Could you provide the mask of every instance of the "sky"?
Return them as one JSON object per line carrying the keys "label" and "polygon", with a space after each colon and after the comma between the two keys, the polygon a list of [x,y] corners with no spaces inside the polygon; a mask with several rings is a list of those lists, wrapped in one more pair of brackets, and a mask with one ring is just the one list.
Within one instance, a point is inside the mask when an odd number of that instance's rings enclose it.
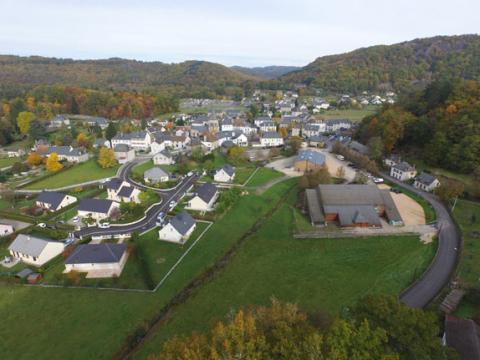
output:
{"label": "sky", "polygon": [[189,0],[96,0],[0,0],[0,53],[26,56],[33,55],[80,59],[96,59],[116,57],[148,61],[177,62],[196,59],[217,62],[229,66],[306,65],[319,56],[341,53],[372,45],[396,43],[421,37],[480,33],[480,0],[457,0],[453,2],[444,0],[357,0],[330,1],[318,0],[243,0],[239,1]]}

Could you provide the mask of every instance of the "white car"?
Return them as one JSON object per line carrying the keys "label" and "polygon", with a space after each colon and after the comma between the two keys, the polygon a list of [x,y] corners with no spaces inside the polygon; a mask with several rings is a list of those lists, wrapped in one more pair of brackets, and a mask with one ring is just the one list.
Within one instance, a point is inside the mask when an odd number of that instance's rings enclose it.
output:
{"label": "white car", "polygon": [[40,223],[36,225],[41,228],[46,228],[47,225],[44,223]]}
{"label": "white car", "polygon": [[169,204],[170,209],[172,209],[176,206],[176,202],[175,201],[171,201]]}
{"label": "white car", "polygon": [[105,223],[100,223],[99,226],[99,228],[105,229],[110,227],[110,223],[108,222],[103,222]]}
{"label": "white car", "polygon": [[72,218],[72,222],[73,222],[75,223],[79,221],[79,216],[76,216]]}
{"label": "white car", "polygon": [[382,178],[373,178],[374,183],[378,183],[376,184],[383,183],[384,181],[384,179]]}
{"label": "white car", "polygon": [[187,173],[188,178],[189,177],[193,175],[193,172],[191,171]]}
{"label": "white car", "polygon": [[338,155],[335,157],[339,160],[343,161],[345,159],[344,156],[340,155]]}

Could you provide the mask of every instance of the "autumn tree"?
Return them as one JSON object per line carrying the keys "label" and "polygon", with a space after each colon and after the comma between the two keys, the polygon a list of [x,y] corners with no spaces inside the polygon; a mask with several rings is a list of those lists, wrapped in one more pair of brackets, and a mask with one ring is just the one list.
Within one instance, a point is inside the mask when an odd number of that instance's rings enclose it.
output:
{"label": "autumn tree", "polygon": [[81,147],[88,148],[90,147],[90,142],[88,138],[85,133],[81,132],[80,132],[77,137],[76,139],[77,143],[77,145]]}
{"label": "autumn tree", "polygon": [[27,158],[27,163],[31,166],[37,166],[41,164],[42,162],[42,157],[36,152],[30,152]]}
{"label": "autumn tree", "polygon": [[300,137],[296,136],[292,136],[289,141],[290,151],[291,149],[291,154],[293,155],[297,154],[299,149],[301,148],[302,140]]}
{"label": "autumn tree", "polygon": [[117,133],[117,129],[115,123],[111,121],[109,121],[108,125],[105,132],[105,136],[107,140],[111,142],[111,140]]}
{"label": "autumn tree", "polygon": [[236,146],[232,146],[228,151],[228,157],[230,161],[234,164],[238,164],[245,160],[245,149],[244,147]]}
{"label": "autumn tree", "polygon": [[281,137],[285,139],[288,135],[288,129],[284,127],[282,127],[279,129],[279,133]]}
{"label": "autumn tree", "polygon": [[110,168],[116,165],[117,163],[114,152],[112,149],[106,147],[102,147],[99,152],[98,157],[98,164],[103,168]]}
{"label": "autumn tree", "polygon": [[46,161],[46,169],[52,172],[56,172],[63,168],[63,166],[59,161],[58,154],[54,152],[52,152],[48,157]]}
{"label": "autumn tree", "polygon": [[17,125],[22,135],[26,135],[29,131],[31,122],[35,119],[35,114],[31,112],[27,111],[23,111],[18,114],[17,119]]}
{"label": "autumn tree", "polygon": [[440,185],[435,189],[435,193],[443,202],[448,203],[452,200],[462,195],[465,190],[463,183],[455,180],[445,178],[441,181]]}

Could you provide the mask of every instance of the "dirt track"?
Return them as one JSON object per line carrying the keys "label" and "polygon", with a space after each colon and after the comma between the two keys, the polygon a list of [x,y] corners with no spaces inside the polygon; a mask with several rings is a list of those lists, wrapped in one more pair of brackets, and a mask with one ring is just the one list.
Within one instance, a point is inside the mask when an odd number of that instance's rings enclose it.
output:
{"label": "dirt track", "polygon": [[[425,216],[424,211],[421,205],[414,200],[408,196],[402,193],[397,194],[392,192],[391,191],[391,195],[398,209],[403,220],[405,225],[421,225],[425,224]],[[378,186],[381,189],[391,189],[388,185],[382,184]]]}

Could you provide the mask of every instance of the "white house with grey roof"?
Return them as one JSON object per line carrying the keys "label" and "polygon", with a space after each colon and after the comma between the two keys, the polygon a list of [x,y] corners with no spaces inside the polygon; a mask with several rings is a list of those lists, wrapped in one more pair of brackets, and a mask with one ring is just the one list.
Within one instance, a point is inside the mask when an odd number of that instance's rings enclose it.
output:
{"label": "white house with grey roof", "polygon": [[78,216],[85,218],[91,218],[97,221],[101,220],[106,219],[111,215],[114,210],[119,208],[119,204],[115,201],[103,199],[91,199],[87,198],[80,201],[78,209]]}
{"label": "white house with grey roof", "polygon": [[114,155],[119,164],[124,164],[131,161],[135,159],[135,151],[133,148],[126,144],[116,144],[113,149],[114,151]]}
{"label": "white house with grey roof", "polygon": [[57,154],[59,160],[63,160],[74,163],[79,163],[87,161],[89,158],[89,154],[85,151],[78,148],[75,148],[71,146],[51,146],[47,151],[46,155],[49,155],[53,153]]}
{"label": "white house with grey roof", "polygon": [[112,138],[111,142],[113,147],[119,144],[123,144],[127,145],[136,150],[148,151],[152,142],[152,138],[150,133],[146,131],[135,131],[137,132],[125,133],[118,134]]}
{"label": "white house with grey roof", "polygon": [[64,243],[56,241],[41,238],[26,234],[19,234],[11,244],[8,249],[12,257],[13,257],[27,264],[39,267],[46,263],[63,252],[64,248]]}
{"label": "white house with grey roof", "polygon": [[169,181],[170,177],[170,174],[166,171],[164,170],[159,167],[154,167],[150,169],[149,169],[144,172],[144,178],[145,182],[154,184],[157,183],[165,182]]}
{"label": "white house with grey roof", "polygon": [[441,185],[440,184],[439,180],[434,176],[430,174],[422,172],[422,173],[418,175],[415,179],[413,186],[418,189],[420,189],[424,191],[431,192],[436,188]]}
{"label": "white house with grey roof", "polygon": [[205,183],[197,188],[196,192],[193,197],[189,200],[186,208],[197,211],[210,211],[214,209],[214,205],[219,195],[218,188],[213,184],[209,183]]}
{"label": "white house with grey roof", "polygon": [[235,168],[234,168],[228,164],[226,164],[221,168],[216,170],[215,174],[214,175],[214,181],[219,182],[231,182],[234,180],[235,176]]}
{"label": "white house with grey roof", "polygon": [[414,166],[412,166],[406,162],[401,162],[392,166],[390,170],[390,176],[398,180],[402,181],[406,181],[414,178],[417,174],[417,172]]}
{"label": "white house with grey roof", "polygon": [[49,211],[54,212],[59,210],[76,202],[77,198],[73,196],[65,194],[59,192],[47,191],[42,191],[39,195],[36,200],[36,206]]}
{"label": "white house with grey roof", "polygon": [[172,154],[167,150],[163,150],[158,153],[156,153],[153,157],[153,163],[156,165],[170,165],[175,164],[175,160]]}
{"label": "white house with grey roof", "polygon": [[159,239],[182,244],[186,242],[193,232],[196,226],[196,221],[185,211],[178,214],[169,220],[167,224],[159,231]]}
{"label": "white house with grey roof", "polygon": [[64,273],[68,273],[72,271],[84,272],[87,273],[86,278],[101,278],[116,277],[120,276],[126,263],[128,257],[128,253],[126,244],[121,244],[106,243],[102,244],[83,244],[76,247],[75,249],[65,261],[65,268]]}
{"label": "white house with grey roof", "polygon": [[267,132],[262,134],[260,138],[260,143],[262,147],[276,147],[281,146],[284,144],[284,140],[278,132],[270,131],[272,132]]}

